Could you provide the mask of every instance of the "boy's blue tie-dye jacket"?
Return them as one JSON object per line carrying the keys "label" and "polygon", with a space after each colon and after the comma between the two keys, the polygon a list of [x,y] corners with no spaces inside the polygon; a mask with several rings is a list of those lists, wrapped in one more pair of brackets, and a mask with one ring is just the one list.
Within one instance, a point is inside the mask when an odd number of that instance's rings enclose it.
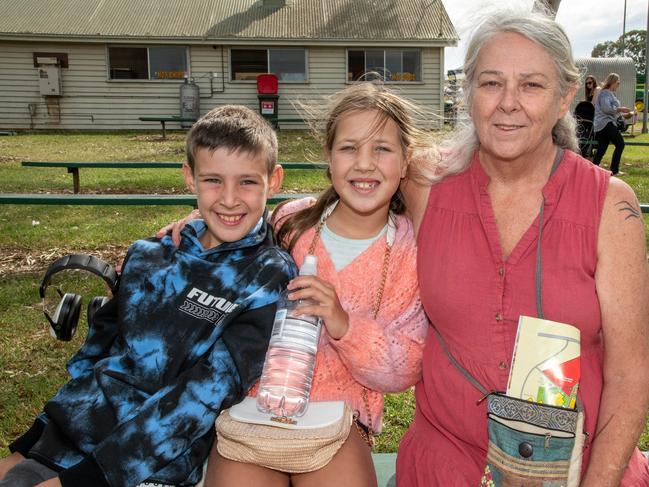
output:
{"label": "boy's blue tie-dye jacket", "polygon": [[296,272],[291,256],[274,246],[271,229],[264,219],[242,240],[204,251],[198,239],[206,227],[202,221],[194,221],[184,229],[181,247],[175,248],[169,237],[138,241],[127,252],[117,296],[98,311],[85,343],[67,366],[72,377],[47,404],[32,428],[11,445],[11,449],[61,471],[59,476],[63,486],[133,486],[146,479],[169,484],[190,485],[200,481],[203,465],[214,438],[214,421],[221,410],[241,400],[260,374],[273,322],[276,301],[281,291]]}

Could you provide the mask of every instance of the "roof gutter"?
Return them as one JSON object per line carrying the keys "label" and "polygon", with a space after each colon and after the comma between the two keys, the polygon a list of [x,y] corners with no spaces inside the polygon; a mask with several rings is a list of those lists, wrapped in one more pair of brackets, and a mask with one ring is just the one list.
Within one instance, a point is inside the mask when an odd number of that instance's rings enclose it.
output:
{"label": "roof gutter", "polygon": [[184,36],[180,37],[140,36],[89,36],[62,34],[0,33],[0,40],[26,42],[55,42],[78,43],[113,43],[117,42],[128,43],[180,44],[203,45],[221,44],[228,45],[284,45],[298,43],[305,46],[383,46],[388,45],[398,47],[442,47],[457,46],[458,38],[447,39],[443,38],[431,39],[410,39],[406,40],[400,39],[336,39],[328,40],[305,38],[270,39],[264,38],[212,38]]}

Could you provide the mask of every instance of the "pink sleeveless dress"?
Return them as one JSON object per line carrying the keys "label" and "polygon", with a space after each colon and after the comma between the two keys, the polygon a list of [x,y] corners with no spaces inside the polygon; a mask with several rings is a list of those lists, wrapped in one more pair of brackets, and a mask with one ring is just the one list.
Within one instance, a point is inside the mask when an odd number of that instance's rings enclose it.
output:
{"label": "pink sleeveless dress", "polygon": [[[469,169],[432,187],[426,211],[418,236],[418,270],[421,298],[429,318],[438,328],[456,359],[488,390],[506,390],[519,315],[536,316],[534,277],[538,229],[538,217],[507,258],[503,259],[495,218],[487,190],[489,178],[482,168],[476,153]],[[542,245],[543,307],[546,319],[572,324],[581,329],[581,381],[579,393],[586,412],[586,431],[592,436],[595,430],[602,387],[603,344],[601,338],[601,316],[595,285],[597,233],[610,174],[572,152],[566,151],[562,161],[543,189],[545,200]],[[397,462],[397,481],[399,486],[474,486],[478,484],[485,465],[487,442],[486,406],[480,394],[450,362],[434,333],[429,333],[424,352],[422,381],[416,386],[416,409],[415,420],[401,442]],[[649,470],[642,454],[635,450],[622,486],[649,486]],[[589,448],[585,451],[584,468],[589,458]]]}

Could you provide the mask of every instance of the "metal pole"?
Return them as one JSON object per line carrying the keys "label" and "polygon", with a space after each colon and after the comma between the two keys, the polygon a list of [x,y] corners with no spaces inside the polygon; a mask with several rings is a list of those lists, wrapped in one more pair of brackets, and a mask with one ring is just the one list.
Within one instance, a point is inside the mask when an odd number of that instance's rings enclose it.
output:
{"label": "metal pole", "polygon": [[644,101],[644,106],[642,109],[642,133],[645,134],[647,133],[647,103],[649,100],[647,100],[647,83],[649,80],[649,12],[649,0],[647,3],[647,30],[645,34],[644,68],[644,88],[642,91],[642,98]]}
{"label": "metal pole", "polygon": [[626,15],[627,1],[625,0],[624,3],[623,23],[622,42],[622,56],[624,57],[626,56],[625,47],[625,42],[626,22]]}

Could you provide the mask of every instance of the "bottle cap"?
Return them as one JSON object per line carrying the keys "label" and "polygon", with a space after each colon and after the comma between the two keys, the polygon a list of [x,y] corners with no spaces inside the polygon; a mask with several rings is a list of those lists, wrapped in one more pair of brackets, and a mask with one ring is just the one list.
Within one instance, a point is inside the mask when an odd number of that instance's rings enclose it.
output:
{"label": "bottle cap", "polygon": [[309,254],[305,256],[305,257],[302,265],[299,272],[299,275],[311,275],[315,276],[317,273],[316,271],[317,267],[317,256]]}

